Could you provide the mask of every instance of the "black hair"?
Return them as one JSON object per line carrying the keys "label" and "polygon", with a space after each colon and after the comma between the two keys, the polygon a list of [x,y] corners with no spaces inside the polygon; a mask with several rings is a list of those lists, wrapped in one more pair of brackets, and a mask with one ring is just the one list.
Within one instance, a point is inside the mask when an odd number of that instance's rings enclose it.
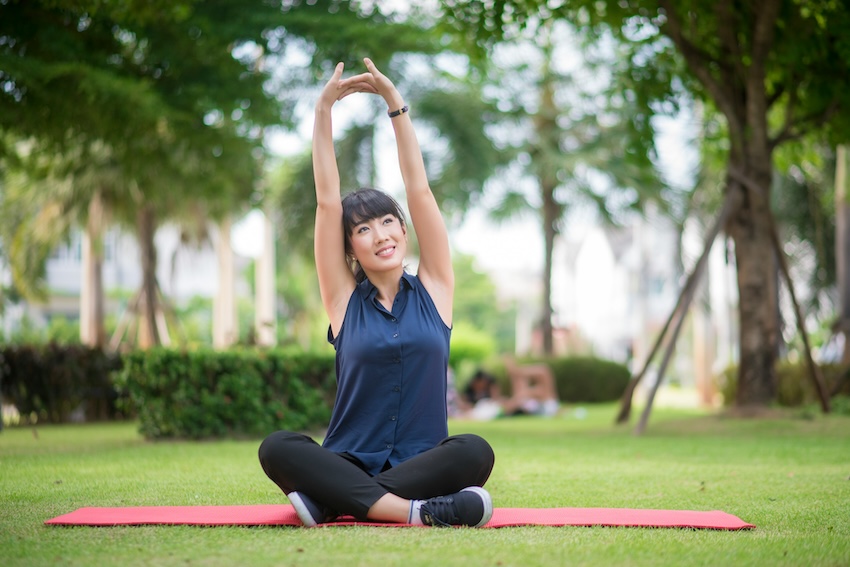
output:
{"label": "black hair", "polygon": [[351,235],[355,227],[363,222],[388,215],[392,215],[400,221],[404,228],[406,224],[404,212],[398,202],[390,195],[382,191],[371,188],[361,188],[344,196],[342,200],[342,218],[345,242],[345,251],[356,280],[359,283],[366,279],[366,275],[358,263],[350,259],[352,254]]}

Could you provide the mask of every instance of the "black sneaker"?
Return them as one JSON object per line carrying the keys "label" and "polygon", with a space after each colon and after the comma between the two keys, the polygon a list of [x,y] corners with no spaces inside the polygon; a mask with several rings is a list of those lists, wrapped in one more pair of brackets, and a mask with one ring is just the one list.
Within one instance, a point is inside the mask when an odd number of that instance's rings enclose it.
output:
{"label": "black sneaker", "polygon": [[314,527],[320,523],[325,523],[333,520],[339,516],[326,507],[321,505],[311,498],[304,494],[296,491],[292,491],[287,495],[299,518],[306,527]]}
{"label": "black sneaker", "polygon": [[422,502],[420,510],[420,518],[425,525],[438,526],[460,526],[479,527],[485,525],[492,516],[493,510],[491,497],[487,491],[480,487],[475,486],[466,488],[457,493],[445,496],[435,497]]}

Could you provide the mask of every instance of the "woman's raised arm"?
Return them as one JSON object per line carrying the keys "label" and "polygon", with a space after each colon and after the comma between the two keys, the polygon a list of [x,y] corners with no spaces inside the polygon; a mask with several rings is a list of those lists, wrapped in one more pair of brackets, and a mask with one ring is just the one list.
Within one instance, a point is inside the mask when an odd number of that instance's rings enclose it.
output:
{"label": "woman's raised arm", "polygon": [[315,223],[314,252],[321,296],[334,336],[339,332],[348,300],[355,286],[355,280],[346,263],[342,216],[340,179],[333,142],[332,109],[334,103],[352,92],[340,86],[340,79],[343,69],[343,63],[338,63],[331,78],[325,86],[316,104],[312,146],[312,158],[317,205]]}
{"label": "woman's raised arm", "polygon": [[429,185],[421,151],[405,101],[392,82],[378,70],[370,59],[365,58],[364,62],[369,72],[343,81],[344,85],[366,83],[373,86],[376,93],[383,97],[387,104],[396,139],[399,164],[405,188],[409,211],[420,249],[420,258],[418,275],[434,301],[445,323],[451,325],[454,280],[448,236],[444,220]]}

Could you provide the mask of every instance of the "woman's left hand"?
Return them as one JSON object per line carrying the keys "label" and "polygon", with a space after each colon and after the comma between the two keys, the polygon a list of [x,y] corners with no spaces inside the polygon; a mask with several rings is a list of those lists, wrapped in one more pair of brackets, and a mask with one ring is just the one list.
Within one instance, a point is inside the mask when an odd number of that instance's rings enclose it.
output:
{"label": "woman's left hand", "polygon": [[402,107],[403,100],[391,80],[381,73],[369,58],[363,58],[369,72],[353,76],[340,81],[340,89],[346,91],[346,95],[352,92],[364,92],[381,95],[390,107]]}

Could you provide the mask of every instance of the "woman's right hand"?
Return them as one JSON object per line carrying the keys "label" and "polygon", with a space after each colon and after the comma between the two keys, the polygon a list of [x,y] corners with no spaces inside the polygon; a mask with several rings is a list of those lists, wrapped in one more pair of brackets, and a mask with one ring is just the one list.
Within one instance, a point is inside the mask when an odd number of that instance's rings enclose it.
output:
{"label": "woman's right hand", "polygon": [[340,62],[336,66],[332,76],[324,87],[319,97],[317,104],[317,108],[331,108],[333,104],[351,94],[359,92],[365,92],[376,94],[377,91],[374,85],[362,80],[360,76],[351,78],[344,81],[341,78],[344,68],[344,63]]}
{"label": "woman's right hand", "polygon": [[381,73],[370,58],[364,58],[364,62],[367,68],[367,72],[344,79],[340,83],[340,88],[345,92],[339,98],[355,92],[362,92],[380,95],[386,102],[389,108],[394,110],[401,107],[404,104],[403,99],[390,79]]}
{"label": "woman's right hand", "polygon": [[344,63],[338,62],[331,77],[325,85],[317,101],[316,105],[317,109],[321,108],[330,109],[334,103],[345,96],[339,87],[340,81],[344,67]]}

